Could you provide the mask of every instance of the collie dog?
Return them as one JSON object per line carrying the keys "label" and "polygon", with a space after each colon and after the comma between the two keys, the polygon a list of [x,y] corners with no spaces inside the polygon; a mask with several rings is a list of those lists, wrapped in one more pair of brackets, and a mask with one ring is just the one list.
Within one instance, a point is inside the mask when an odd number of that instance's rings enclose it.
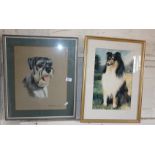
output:
{"label": "collie dog", "polygon": [[112,108],[115,109],[118,107],[118,103],[120,99],[121,93],[120,95],[121,91],[123,94],[122,90],[126,90],[126,92],[128,92],[127,85],[126,87],[126,82],[124,77],[125,69],[124,63],[121,56],[121,53],[117,52],[114,54],[110,52],[107,52],[107,58],[106,63],[103,70],[102,79],[103,97],[103,103],[105,107],[106,107],[110,100],[112,103]]}

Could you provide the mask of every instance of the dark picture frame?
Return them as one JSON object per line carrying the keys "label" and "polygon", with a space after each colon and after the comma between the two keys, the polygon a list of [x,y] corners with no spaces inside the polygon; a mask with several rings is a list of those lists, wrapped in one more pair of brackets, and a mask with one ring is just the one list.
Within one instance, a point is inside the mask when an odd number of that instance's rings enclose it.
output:
{"label": "dark picture frame", "polygon": [[[73,119],[75,118],[76,106],[76,88],[77,54],[77,50],[78,38],[74,37],[55,37],[37,36],[3,35],[3,53],[2,51],[3,57],[4,89],[4,94],[3,101],[5,105],[5,116],[7,120],[22,119]],[[30,53],[35,55],[35,51],[33,51],[33,48],[41,49],[42,48],[53,48],[55,51],[56,49],[61,51],[64,47],[67,51],[67,54],[65,62],[67,59],[66,72],[67,76],[65,80],[66,80],[66,108],[54,109],[48,109],[47,106],[44,110],[44,107],[40,109],[39,105],[35,110],[34,106],[32,109],[17,108],[16,98],[21,94],[16,85],[18,82],[20,83],[21,81],[17,81],[15,73],[15,70],[18,74],[18,71],[16,71],[17,67],[15,69],[15,66],[22,65],[17,62],[19,60],[20,56],[19,57],[20,52],[17,53],[15,57],[15,54],[16,48],[14,47],[20,47],[18,50],[20,51],[20,49],[30,47],[32,51]],[[53,61],[61,63],[61,59],[59,62],[59,57],[58,55],[56,60],[51,60]],[[22,98],[21,100],[26,103],[27,98]],[[57,94],[62,91],[59,88],[56,93]],[[18,58],[15,63],[15,58],[17,56]],[[59,54],[63,60],[63,56],[61,56],[61,52]],[[37,56],[37,53],[36,55],[37,57],[42,58],[41,56]],[[57,81],[57,85],[59,85],[59,81]],[[23,57],[22,53],[20,57]],[[55,77],[56,80],[59,77]],[[15,92],[15,87],[16,89],[16,95]],[[63,68],[59,69],[63,70]],[[58,72],[56,71],[54,70],[54,72]],[[38,100],[40,100],[39,97]],[[44,102],[44,100],[41,101]],[[46,52],[45,55],[46,57]]]}

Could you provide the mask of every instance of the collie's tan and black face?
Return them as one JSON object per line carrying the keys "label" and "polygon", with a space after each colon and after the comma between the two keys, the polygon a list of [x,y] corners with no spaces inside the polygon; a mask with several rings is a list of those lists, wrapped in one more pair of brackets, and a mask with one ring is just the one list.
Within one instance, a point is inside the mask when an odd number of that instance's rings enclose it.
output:
{"label": "collie's tan and black face", "polygon": [[38,86],[39,87],[43,87],[48,86],[51,78],[53,74],[53,67],[52,60],[46,57],[31,57],[33,58],[28,58],[28,62],[30,69],[31,71],[32,69],[32,74],[31,74],[35,82]]}
{"label": "collie's tan and black face", "polygon": [[113,54],[109,52],[107,54],[107,63],[106,61],[107,66],[111,66],[115,64],[116,61],[115,54]]}
{"label": "collie's tan and black face", "polygon": [[103,71],[103,73],[105,73],[107,68],[111,70],[111,71],[114,70],[116,74],[117,77],[121,77],[123,74],[125,70],[124,62],[123,61],[121,55],[121,53],[119,52],[114,53],[114,54],[110,52],[107,52],[107,59],[105,67]]}

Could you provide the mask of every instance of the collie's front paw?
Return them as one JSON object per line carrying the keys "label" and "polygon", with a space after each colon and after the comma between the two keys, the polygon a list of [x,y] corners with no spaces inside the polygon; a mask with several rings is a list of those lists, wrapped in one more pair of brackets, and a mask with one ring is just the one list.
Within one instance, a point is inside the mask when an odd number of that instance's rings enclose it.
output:
{"label": "collie's front paw", "polygon": [[117,107],[117,104],[113,104],[112,107],[114,109],[118,108]]}
{"label": "collie's front paw", "polygon": [[103,104],[106,108],[107,106],[107,102],[104,102]]}

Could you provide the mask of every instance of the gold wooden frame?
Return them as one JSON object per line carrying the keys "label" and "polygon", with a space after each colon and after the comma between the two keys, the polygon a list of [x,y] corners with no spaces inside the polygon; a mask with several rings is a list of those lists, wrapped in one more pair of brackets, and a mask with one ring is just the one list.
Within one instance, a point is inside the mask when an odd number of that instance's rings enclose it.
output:
{"label": "gold wooden frame", "polygon": [[[102,37],[93,36],[85,36],[84,47],[84,60],[83,75],[83,79],[82,94],[82,98],[81,113],[80,122],[85,123],[139,123],[141,119],[141,115],[142,101],[143,83],[144,66],[145,52],[146,41],[142,40],[125,39],[121,38]],[[139,90],[138,94],[139,94],[138,98],[138,102],[137,115],[136,119],[129,120],[127,119],[115,119],[117,120],[111,119],[84,119],[84,115],[85,97],[85,91],[86,79],[87,61],[88,45],[88,41],[89,39],[98,40],[102,40],[113,41],[122,42],[139,43],[141,44],[141,65],[140,69],[139,84]]]}

